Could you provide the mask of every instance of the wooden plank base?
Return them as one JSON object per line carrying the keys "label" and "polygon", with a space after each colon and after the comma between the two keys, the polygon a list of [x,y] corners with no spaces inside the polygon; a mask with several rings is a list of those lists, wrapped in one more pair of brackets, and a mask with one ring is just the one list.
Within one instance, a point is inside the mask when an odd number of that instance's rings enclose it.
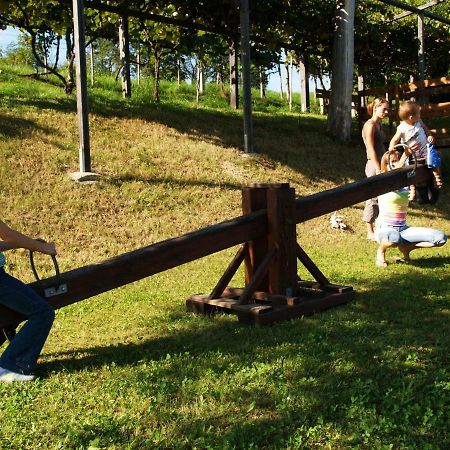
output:
{"label": "wooden plank base", "polygon": [[189,297],[186,301],[187,310],[195,313],[212,316],[218,312],[236,314],[240,322],[247,324],[269,325],[279,322],[317,313],[324,310],[350,302],[354,297],[353,287],[330,284],[322,286],[315,282],[299,281],[297,289],[294,296],[275,295],[259,291],[255,292],[249,304],[239,305],[239,298],[244,289],[239,288],[227,287],[220,298],[212,298],[208,295],[195,294]]}

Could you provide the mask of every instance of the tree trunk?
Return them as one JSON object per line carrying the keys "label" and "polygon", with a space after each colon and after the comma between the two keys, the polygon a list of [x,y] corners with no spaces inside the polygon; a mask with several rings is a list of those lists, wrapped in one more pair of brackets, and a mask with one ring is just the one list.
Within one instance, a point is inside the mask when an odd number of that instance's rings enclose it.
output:
{"label": "tree trunk", "polygon": [[155,53],[154,72],[154,85],[153,100],[157,103],[161,102],[160,101],[160,58],[156,51]]}
{"label": "tree trunk", "polygon": [[75,85],[75,74],[74,61],[75,55],[73,49],[73,43],[71,37],[71,30],[67,29],[65,37],[66,43],[66,51],[67,71],[67,76],[66,93],[71,94]]}
{"label": "tree trunk", "polygon": [[260,98],[262,99],[266,97],[265,84],[266,86],[264,71],[263,67],[259,67],[259,71],[260,87]]}
{"label": "tree trunk", "polygon": [[308,112],[310,108],[309,84],[309,76],[305,62],[303,58],[300,58],[299,66],[300,84],[301,108],[301,112]]}
{"label": "tree trunk", "polygon": [[424,24],[424,17],[422,14],[418,14],[417,19],[418,23],[417,28],[417,36],[419,45],[418,48],[418,81],[424,81],[425,77],[425,47]]}
{"label": "tree trunk", "polygon": [[217,78],[220,89],[220,96],[224,98],[226,98],[226,95],[224,83],[224,77],[221,71],[219,70],[217,74]]}
{"label": "tree trunk", "polygon": [[352,120],[351,116],[352,104],[354,49],[354,26],[355,0],[338,0],[336,16],[336,23],[334,35],[332,67],[331,92],[330,102],[327,123],[327,129],[331,136],[341,141],[349,141],[351,137],[351,126]]}
{"label": "tree trunk", "polygon": [[119,29],[119,45],[121,68],[122,66],[121,73],[122,93],[123,97],[131,97],[131,86],[130,63],[129,41],[128,24],[128,16],[121,16],[120,20]]}
{"label": "tree trunk", "polygon": [[196,83],[196,102],[199,103],[199,100],[201,92],[201,82],[202,84],[201,76],[201,72],[200,61],[198,61],[197,64]]}
{"label": "tree trunk", "polygon": [[287,53],[285,53],[285,67],[286,77],[285,75],[286,83],[286,99],[289,105],[290,110],[292,105],[291,100],[291,89],[290,76],[290,70]]}
{"label": "tree trunk", "polygon": [[199,92],[201,96],[204,92],[205,83],[204,82],[204,74],[203,65],[202,61],[199,61],[198,65],[199,69],[198,75],[199,83]]}
{"label": "tree trunk", "polygon": [[138,41],[137,48],[137,66],[136,70],[137,74],[137,81],[138,85],[140,85],[141,75],[141,57],[140,44]]}
{"label": "tree trunk", "polygon": [[91,41],[90,48],[90,67],[91,83],[91,87],[93,87],[95,82],[94,79],[94,51],[93,44]]}
{"label": "tree trunk", "polygon": [[236,50],[238,45],[235,41],[230,48],[229,60],[230,80],[230,106],[234,109],[238,109],[239,105],[238,86],[238,65],[237,52]]}
{"label": "tree trunk", "polygon": [[280,96],[282,100],[283,98],[283,84],[282,80],[281,65],[282,64],[278,63],[277,68],[278,68],[278,72],[280,85]]}

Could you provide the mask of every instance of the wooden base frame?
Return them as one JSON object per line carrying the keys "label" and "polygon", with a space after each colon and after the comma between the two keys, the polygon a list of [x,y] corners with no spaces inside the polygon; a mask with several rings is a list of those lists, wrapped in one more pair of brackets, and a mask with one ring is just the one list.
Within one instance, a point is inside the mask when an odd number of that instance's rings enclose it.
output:
{"label": "wooden base frame", "polygon": [[240,322],[247,324],[270,325],[279,322],[317,313],[330,308],[347,303],[354,298],[354,291],[352,287],[332,284],[328,280],[312,261],[303,249],[297,244],[296,253],[298,259],[316,280],[308,281],[298,279],[296,285],[288,295],[275,294],[256,290],[258,286],[266,275],[271,261],[276,252],[269,251],[261,264],[252,276],[245,289],[225,286],[232,278],[242,262],[248,257],[248,244],[244,244],[239,250],[227,269],[213,290],[210,295],[195,294],[189,297],[186,302],[187,309],[192,312],[211,316],[219,312],[236,314]]}

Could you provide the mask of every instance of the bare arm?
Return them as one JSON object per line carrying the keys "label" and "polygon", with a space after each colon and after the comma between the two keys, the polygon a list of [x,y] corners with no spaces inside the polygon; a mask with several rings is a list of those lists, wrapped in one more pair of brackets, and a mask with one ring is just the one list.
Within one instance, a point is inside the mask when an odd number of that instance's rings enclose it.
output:
{"label": "bare arm", "polygon": [[432,135],[430,130],[426,124],[420,119],[421,126],[422,126],[424,130],[427,137],[427,141],[432,144],[434,143],[434,136]]}
{"label": "bare arm", "polygon": [[367,158],[371,160],[375,167],[377,172],[381,171],[380,170],[380,162],[377,155],[374,144],[375,124],[369,120],[363,127],[363,131],[365,139],[366,146]]}
{"label": "bare arm", "polygon": [[15,248],[23,248],[44,253],[51,255],[56,255],[57,251],[54,242],[46,243],[38,241],[27,236],[9,227],[3,222],[0,219],[0,250],[7,250]]}
{"label": "bare arm", "polygon": [[407,159],[412,153],[412,152],[409,148],[405,148],[405,150],[398,161],[393,163],[394,168],[396,168],[403,167]]}
{"label": "bare arm", "polygon": [[389,151],[395,150],[394,149],[395,145],[398,144],[401,138],[401,132],[397,130],[393,137],[391,139],[389,146]]}

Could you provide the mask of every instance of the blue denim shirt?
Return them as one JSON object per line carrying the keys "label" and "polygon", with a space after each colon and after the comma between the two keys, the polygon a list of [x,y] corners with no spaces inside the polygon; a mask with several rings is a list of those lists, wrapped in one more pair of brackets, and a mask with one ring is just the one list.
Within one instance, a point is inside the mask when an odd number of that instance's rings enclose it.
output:
{"label": "blue denim shirt", "polygon": [[1,251],[0,254],[0,268],[1,268],[5,265],[6,261],[4,254]]}

